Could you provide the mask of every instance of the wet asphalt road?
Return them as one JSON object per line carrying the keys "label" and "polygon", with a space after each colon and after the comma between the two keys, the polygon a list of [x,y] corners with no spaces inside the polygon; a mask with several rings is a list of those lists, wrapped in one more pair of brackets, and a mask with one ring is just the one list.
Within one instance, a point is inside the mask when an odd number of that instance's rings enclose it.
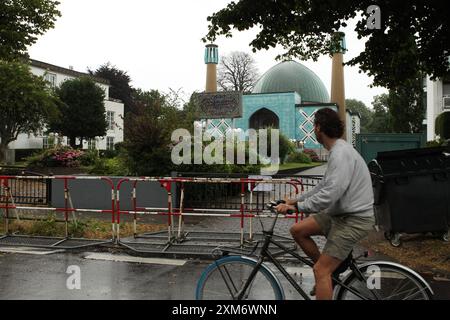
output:
{"label": "wet asphalt road", "polygon": [[[0,300],[21,299],[28,300],[32,299],[55,300],[156,300],[190,300],[195,299],[195,290],[196,284],[203,270],[211,261],[187,260],[184,265],[175,265],[95,260],[86,259],[90,252],[62,252],[48,255],[34,255],[18,253],[0,253]],[[427,279],[435,291],[437,299],[450,299],[450,280],[439,280]],[[285,265],[289,273],[303,273],[303,289],[308,293],[313,284],[313,276],[311,270],[290,264]],[[70,266],[79,266],[81,275],[80,289],[67,289],[67,280],[72,274],[66,273]],[[292,300],[302,299],[284,279],[281,275],[276,273],[278,277],[282,282],[287,299]],[[111,256],[128,256],[124,253],[118,253]]]}
{"label": "wet asphalt road", "polygon": [[[57,253],[49,255],[32,255],[19,253],[0,253],[0,299],[4,300],[13,299],[25,299],[64,300],[68,299],[133,300],[190,300],[195,299],[195,286],[203,270],[211,261],[189,260],[182,266],[110,261],[90,260],[83,258],[89,253]],[[67,280],[72,274],[65,273],[69,266],[79,266],[81,275],[81,288],[71,290],[67,289]],[[309,291],[312,285],[312,274],[308,277],[305,273],[304,288]],[[288,288],[286,283],[286,296],[290,299],[298,299],[298,295]],[[299,271],[295,266],[291,266],[288,271],[293,272]]]}

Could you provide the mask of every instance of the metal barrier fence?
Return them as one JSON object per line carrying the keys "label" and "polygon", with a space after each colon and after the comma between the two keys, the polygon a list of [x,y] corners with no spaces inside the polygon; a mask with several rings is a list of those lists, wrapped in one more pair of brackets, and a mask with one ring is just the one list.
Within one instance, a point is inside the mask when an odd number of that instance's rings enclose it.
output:
{"label": "metal barrier fence", "polygon": [[[185,239],[184,218],[189,216],[204,217],[225,217],[239,220],[240,224],[239,240],[240,244],[244,244],[244,234],[249,234],[251,240],[254,233],[252,221],[257,215],[262,218],[273,217],[265,208],[265,204],[271,200],[293,198],[303,192],[310,190],[321,180],[321,176],[305,176],[283,177],[276,176],[272,179],[265,177],[168,177],[164,178],[146,177],[136,178],[132,177],[120,179],[115,187],[113,180],[107,177],[63,176],[38,177],[34,176],[0,176],[0,184],[2,188],[0,195],[0,209],[4,210],[5,235],[0,240],[0,244],[8,238],[19,236],[10,232],[9,223],[13,218],[11,212],[18,209],[29,210],[46,210],[64,213],[65,237],[61,238],[39,237],[49,239],[48,243],[37,246],[65,248],[77,248],[87,246],[114,242],[132,248],[133,241],[122,241],[120,232],[121,216],[128,215],[133,217],[134,232],[134,239],[138,239],[137,226],[137,215],[147,215],[162,216],[167,226],[166,244],[182,243]],[[62,180],[64,184],[64,207],[59,208],[38,206],[22,206],[15,202],[14,190],[11,186],[13,181],[38,181],[43,179],[52,180]],[[69,221],[69,214],[77,212],[94,212],[111,214],[112,236],[110,240],[106,241],[95,240],[94,243],[65,245],[72,240],[87,240],[70,238],[68,227]],[[70,184],[71,180],[96,180],[105,182],[111,189],[111,208],[107,210],[74,208],[70,193]],[[137,189],[139,185],[146,182],[158,182],[167,193],[167,207],[158,208],[138,206]],[[121,200],[128,196],[131,200],[132,208],[128,210],[121,209]],[[303,213],[297,212],[282,218],[298,221],[303,219]],[[132,189],[129,195],[121,193],[122,186],[126,183],[132,184]],[[191,194],[196,195],[199,191],[204,190],[197,202],[189,200]],[[245,230],[244,220],[249,222],[249,230]]]}
{"label": "metal barrier fence", "polygon": [[[249,234],[251,239],[253,234],[252,225],[252,219],[258,215],[263,218],[271,216],[265,208],[266,203],[272,200],[292,198],[305,191],[304,179],[309,181],[309,188],[313,187],[312,181],[318,182],[321,178],[316,176],[298,176],[294,178],[277,179],[255,178],[197,178],[187,177],[165,178],[125,178],[119,181],[116,191],[117,195],[117,204],[116,208],[117,218],[117,239],[120,243],[120,215],[133,215],[134,227],[134,236],[137,237],[136,225],[137,221],[137,215],[159,215],[167,217],[167,237],[169,243],[183,241],[184,233],[184,217],[188,216],[209,217],[227,217],[240,219],[240,244],[244,243],[244,220],[249,218]],[[138,183],[154,182],[158,181],[167,192],[168,200],[167,208],[137,207],[136,190]],[[123,183],[134,183],[131,194],[133,207],[131,210],[120,210],[121,187]],[[196,203],[187,201],[189,193],[198,194],[199,191],[203,197],[202,201]],[[173,207],[173,201],[172,192],[176,185],[179,190],[179,207]],[[296,212],[296,214],[283,217],[296,220],[303,219],[303,213]],[[175,220],[178,219],[178,229],[175,230]],[[202,189],[206,191],[201,193]]]}
{"label": "metal barrier fence", "polygon": [[[45,177],[37,176],[0,176],[0,183],[1,187],[0,198],[0,209],[4,210],[4,218],[5,235],[0,238],[4,244],[14,243],[14,239],[10,240],[12,238],[18,238],[26,243],[31,237],[24,235],[12,234],[10,231],[10,221],[14,219],[21,220],[16,210],[32,210],[56,212],[64,212],[65,234],[64,238],[50,237],[34,237],[41,239],[40,244],[32,246],[43,247],[72,248],[77,248],[109,242],[113,241],[115,237],[115,190],[114,185],[111,179],[106,177],[57,176],[49,176]],[[24,206],[14,201],[18,198],[13,192],[18,190],[13,187],[18,183],[26,181],[41,181],[46,179],[47,183],[52,180],[62,180],[64,188],[64,207],[60,208],[39,206]],[[110,241],[94,240],[94,243],[84,243],[86,239],[79,239],[70,237],[69,232],[69,213],[73,214],[76,212],[87,212],[110,213],[112,217],[112,237]],[[74,208],[70,193],[69,182],[72,180],[94,180],[105,181],[111,188],[111,209],[107,210],[87,209],[80,209]],[[10,216],[12,211],[16,211],[14,217]],[[74,216],[73,221],[76,221]]]}
{"label": "metal barrier fence", "polygon": [[[51,180],[50,180],[39,174],[32,173],[27,171],[21,171],[16,174],[8,173],[8,167],[2,166],[0,171],[5,173],[0,173],[0,176],[24,176],[24,179],[17,180],[13,179],[10,180],[9,185],[10,190],[13,195],[14,203],[28,205],[49,205],[51,197]],[[33,179],[27,179],[26,176],[33,176]],[[5,193],[1,190],[0,190],[0,197]],[[4,201],[5,199],[0,198],[0,202]],[[0,188],[4,186],[0,184]]]}

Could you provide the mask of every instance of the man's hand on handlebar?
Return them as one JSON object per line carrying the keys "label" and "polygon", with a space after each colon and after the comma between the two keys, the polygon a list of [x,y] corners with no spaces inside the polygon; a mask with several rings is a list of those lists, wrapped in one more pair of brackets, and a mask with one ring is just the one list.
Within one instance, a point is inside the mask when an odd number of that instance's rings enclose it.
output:
{"label": "man's hand on handlebar", "polygon": [[296,212],[296,208],[288,202],[289,203],[282,203],[278,205],[275,207],[276,211],[282,214],[291,214]]}
{"label": "man's hand on handlebar", "polygon": [[295,206],[296,205],[298,201],[294,199],[290,199],[286,198],[284,200],[287,205]]}

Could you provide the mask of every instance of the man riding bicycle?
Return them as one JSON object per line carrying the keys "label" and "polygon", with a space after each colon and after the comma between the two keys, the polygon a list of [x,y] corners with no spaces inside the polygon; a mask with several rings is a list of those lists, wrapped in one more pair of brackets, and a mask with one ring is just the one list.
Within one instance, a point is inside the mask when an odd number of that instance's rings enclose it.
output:
{"label": "man riding bicycle", "polygon": [[[331,276],[348,257],[356,243],[366,237],[375,224],[373,205],[374,199],[370,174],[366,163],[352,145],[341,139],[344,132],[344,126],[337,113],[331,109],[325,108],[318,111],[315,116],[314,131],[318,142],[324,146],[329,152],[329,158],[327,170],[322,181],[312,190],[295,199],[287,200],[285,204],[280,204],[275,208],[283,214],[290,210],[296,210],[295,204],[299,212],[312,213],[317,213],[294,225],[290,230],[295,241],[314,262],[315,292],[317,300],[332,300],[333,290]],[[322,235],[326,236],[327,241],[321,253],[311,236]]]}

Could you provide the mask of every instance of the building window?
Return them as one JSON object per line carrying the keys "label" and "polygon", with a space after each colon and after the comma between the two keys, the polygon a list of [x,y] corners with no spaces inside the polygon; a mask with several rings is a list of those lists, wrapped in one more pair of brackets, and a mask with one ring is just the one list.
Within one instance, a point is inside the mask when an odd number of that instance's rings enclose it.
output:
{"label": "building window", "polygon": [[95,150],[96,148],[96,139],[89,139],[88,142],[88,149],[91,150]]}
{"label": "building window", "polygon": [[114,137],[107,137],[107,146],[106,144],[107,150],[114,150]]}
{"label": "building window", "polygon": [[54,145],[55,140],[54,137],[44,136],[43,139],[43,148],[45,149],[49,149],[53,147]]}
{"label": "building window", "polygon": [[115,113],[111,111],[107,111],[107,117],[106,121],[107,119],[108,130],[114,130],[114,115]]}
{"label": "building window", "polygon": [[45,76],[45,80],[49,83],[52,88],[55,88],[56,86],[56,74],[50,73],[46,73]]}

